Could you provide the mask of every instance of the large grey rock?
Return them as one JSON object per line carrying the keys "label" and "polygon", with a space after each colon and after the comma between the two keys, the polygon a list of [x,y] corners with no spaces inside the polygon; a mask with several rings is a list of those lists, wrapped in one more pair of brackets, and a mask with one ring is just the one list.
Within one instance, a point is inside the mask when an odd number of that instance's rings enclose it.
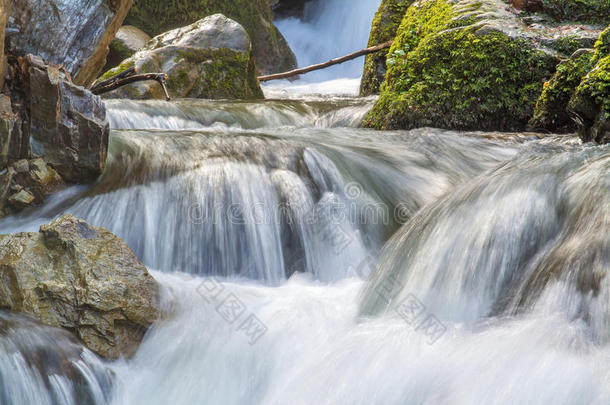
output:
{"label": "large grey rock", "polygon": [[[133,66],[137,67],[139,73],[165,72],[168,76],[167,84],[170,95],[174,98],[247,99],[264,98],[257,79],[249,36],[241,25],[221,14],[217,14],[205,18],[191,25],[167,32],[151,39],[144,47],[131,57],[122,62],[119,66],[103,75],[100,79],[107,79]],[[164,98],[162,90],[157,82],[146,81],[124,86],[106,95],[107,97],[141,99]]]}
{"label": "large grey rock", "polygon": [[105,107],[101,99],[82,87],[72,84],[57,67],[45,65],[39,58],[28,55],[24,67],[28,79],[24,85],[28,94],[29,126],[29,142],[30,152],[33,156],[44,158],[67,182],[82,183],[94,181],[104,170],[107,153],[109,130]]}
{"label": "large grey rock", "polygon": [[9,26],[16,31],[9,36],[9,50],[16,55],[36,54],[50,63],[63,65],[74,78],[75,83],[83,85],[90,84],[99,74],[104,65],[109,45],[123,21],[134,0],[21,0],[13,2]]}
{"label": "large grey rock", "polygon": [[90,349],[102,356],[113,359],[122,356],[130,357],[135,351],[146,331],[159,316],[159,287],[147,270],[123,241],[104,228],[93,227],[81,220],[68,215],[40,227],[40,232],[0,235],[0,308],[27,313],[49,326],[63,327],[72,332]]}

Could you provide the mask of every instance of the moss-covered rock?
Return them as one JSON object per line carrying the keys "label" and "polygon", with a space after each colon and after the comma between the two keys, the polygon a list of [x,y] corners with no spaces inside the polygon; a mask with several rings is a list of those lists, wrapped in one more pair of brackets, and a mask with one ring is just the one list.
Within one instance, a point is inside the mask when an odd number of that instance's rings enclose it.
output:
{"label": "moss-covered rock", "polygon": [[610,143],[610,56],[606,56],[597,62],[595,66],[585,77],[577,88],[568,106],[569,111],[579,124],[579,134],[582,140],[586,142],[592,141],[600,143]]}
{"label": "moss-covered rock", "polygon": [[[604,57],[610,55],[610,28],[606,28],[600,35],[593,49],[582,49],[578,51],[569,59],[558,65],[556,73],[544,86],[544,90],[537,103],[535,113],[529,125],[531,130],[543,130],[555,132],[574,132],[579,128],[583,128],[582,134],[585,141],[594,140],[598,136],[592,136],[586,128],[593,127],[601,106],[591,99],[583,86],[578,97],[574,98],[577,89],[586,78],[593,67]],[[584,110],[577,113],[569,112],[568,107],[571,100],[573,100],[573,106],[578,110]],[[585,105],[592,110],[585,111]]]}
{"label": "moss-covered rock", "polygon": [[606,0],[542,0],[542,11],[559,21],[570,21],[587,22],[607,26],[610,22],[610,1]]}
{"label": "moss-covered rock", "polygon": [[553,73],[558,60],[556,51],[539,47],[541,37],[551,44],[555,33],[535,31],[526,28],[519,18],[507,10],[506,4],[498,0],[420,0],[409,7],[400,26],[388,60],[388,69],[380,98],[365,120],[364,126],[379,129],[406,129],[425,126],[433,126],[453,129],[510,130],[523,130],[533,113],[536,101],[542,90],[543,81]]}
{"label": "moss-covered rock", "polygon": [[576,129],[576,123],[572,120],[567,111],[568,104],[577,87],[594,64],[594,51],[590,49],[584,49],[575,53],[571,58],[559,64],[556,72],[553,78],[544,84],[544,89],[536,104],[534,115],[529,124],[529,129],[534,130],[545,130],[555,132],[574,132]]}
{"label": "moss-covered rock", "polygon": [[106,59],[106,65],[103,71],[105,72],[119,65],[123,60],[127,59],[137,52],[140,49],[144,47],[151,38],[143,31],[136,27],[126,25],[128,26],[122,26],[118,31],[114,39],[110,44],[109,49],[109,53]]}
{"label": "moss-covered rock", "polygon": [[287,71],[296,67],[296,58],[290,49],[285,39],[273,23],[273,15],[269,0],[173,0],[169,1],[149,0],[136,0],[126,20],[126,24],[137,26],[149,34],[154,36],[192,23],[212,14],[221,13],[241,24],[251,37],[257,66],[260,71],[265,74]]}
{"label": "moss-covered rock", "polygon": [[[369,47],[383,43],[394,38],[406,11],[413,2],[413,0],[383,0],[374,18],[368,44]],[[387,70],[386,66],[387,52],[383,51],[366,56],[364,71],[362,78],[360,92],[361,96],[368,96],[374,94],[378,94],[385,75]]]}
{"label": "moss-covered rock", "polygon": [[[220,14],[215,14],[188,26],[165,33],[150,40],[145,47],[113,69],[102,76],[102,80],[110,78],[133,66],[137,67],[139,73],[165,72],[168,76],[167,85],[171,97],[176,98],[243,99],[258,99],[264,97],[257,79],[249,36],[242,26]],[[154,81],[132,83],[107,94],[107,97],[140,99],[159,98],[164,98],[163,89]]]}

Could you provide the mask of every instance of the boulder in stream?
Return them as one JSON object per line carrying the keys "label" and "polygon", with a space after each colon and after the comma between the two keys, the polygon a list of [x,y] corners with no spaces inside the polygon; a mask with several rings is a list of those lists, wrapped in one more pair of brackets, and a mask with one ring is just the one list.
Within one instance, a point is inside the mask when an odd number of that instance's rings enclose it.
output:
{"label": "boulder in stream", "polygon": [[364,126],[379,129],[409,129],[428,126],[462,130],[492,130],[523,131],[534,112],[535,104],[543,89],[543,83],[553,74],[558,63],[579,48],[592,47],[601,30],[583,25],[559,24],[516,13],[506,2],[499,0],[421,0],[412,4],[406,11],[387,59],[388,69],[379,100],[364,121]]}
{"label": "boulder in stream", "polygon": [[144,266],[122,240],[104,228],[92,227],[85,222],[69,215],[65,215],[48,224],[41,226],[40,231],[0,236],[0,308],[26,313],[33,316],[46,325],[65,328],[73,333],[91,350],[104,357],[112,359],[133,355],[147,330],[159,316],[159,286]]}
{"label": "boulder in stream", "polygon": [[[154,38],[135,54],[121,63],[118,67],[107,72],[100,79],[107,79],[135,65],[140,73],[166,72],[168,76],[167,85],[171,98],[245,99],[259,99],[264,98],[256,73],[249,36],[241,25],[221,14],[217,14],[205,18],[191,25],[167,32]],[[109,98],[126,98],[137,99],[164,98],[163,90],[155,81],[145,81],[124,86],[104,95]]]}
{"label": "boulder in stream", "polygon": [[133,0],[75,0],[71,1],[49,0],[19,0],[12,3],[9,26],[13,32],[8,36],[8,48],[11,53],[20,56],[31,54],[38,55],[49,63],[62,65],[74,79],[75,83],[81,85],[91,84],[100,73],[105,63],[108,47],[132,5]]}
{"label": "boulder in stream", "polygon": [[248,33],[252,41],[253,51],[257,66],[263,74],[267,74],[288,71],[296,67],[296,58],[282,34],[276,27],[273,22],[274,15],[269,0],[175,0],[170,2],[154,0],[136,0],[126,20],[127,24],[134,25],[151,35],[157,35],[195,22],[205,17],[218,13],[222,14],[242,25]]}

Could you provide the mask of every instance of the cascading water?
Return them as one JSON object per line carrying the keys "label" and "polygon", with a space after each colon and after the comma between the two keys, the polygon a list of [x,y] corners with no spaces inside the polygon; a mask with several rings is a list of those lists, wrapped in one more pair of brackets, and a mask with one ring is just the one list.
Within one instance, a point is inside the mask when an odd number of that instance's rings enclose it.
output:
{"label": "cascading water", "polygon": [[[340,404],[608,404],[610,395],[610,147],[583,145],[573,136],[536,138],[530,134],[464,133],[427,129],[408,131],[375,132],[356,128],[374,100],[303,94],[283,85],[265,87],[266,95],[301,99],[246,102],[179,100],[174,102],[109,100],[107,104],[112,130],[107,167],[102,177],[90,187],[72,187],[59,192],[37,210],[0,220],[1,232],[30,231],[67,211],[120,235],[151,270],[162,287],[163,320],[149,331],[133,359],[103,362],[67,334],[13,314],[0,313],[0,404],[116,404]],[[354,42],[315,56],[310,47],[296,53],[322,59],[362,48],[362,18],[371,19],[378,1],[351,2],[334,0],[310,2],[306,22],[279,22],[290,41],[289,29],[357,29],[355,35],[320,33]],[[349,66],[310,80],[356,77]],[[221,306],[232,296],[243,311],[231,319]],[[336,82],[307,87],[306,93],[333,93]],[[349,28],[334,23],[342,12]]]}
{"label": "cascading water", "polygon": [[[314,0],[307,3],[302,18],[290,18],[277,21],[276,25],[288,41],[296,56],[299,67],[321,63],[366,48],[369,34],[368,30],[361,27],[370,27],[381,0],[358,0],[357,5],[352,0]],[[341,94],[354,96],[358,94],[360,81],[364,63],[362,58],[339,65],[302,75],[296,83],[290,84],[286,81],[271,83],[264,87],[266,95],[272,97],[280,93],[284,98],[291,95],[299,97],[304,93]]]}

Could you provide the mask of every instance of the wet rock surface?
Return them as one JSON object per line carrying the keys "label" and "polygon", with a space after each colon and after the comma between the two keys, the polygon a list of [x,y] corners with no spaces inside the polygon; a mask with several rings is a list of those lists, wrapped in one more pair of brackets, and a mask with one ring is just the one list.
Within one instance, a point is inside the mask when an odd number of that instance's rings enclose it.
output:
{"label": "wet rock surface", "polygon": [[[163,72],[168,74],[167,87],[172,98],[247,99],[264,98],[256,76],[256,72],[249,35],[241,25],[221,14],[217,14],[205,18],[191,25],[167,32],[154,38],[135,54],[121,63],[118,67],[107,72],[101,79],[107,79],[133,66],[137,67],[139,73],[148,73]],[[148,99],[152,98],[163,99],[165,95],[160,85],[152,80],[127,85],[109,93],[104,97],[115,98]]]}
{"label": "wet rock surface", "polygon": [[69,214],[40,227],[40,232],[0,235],[0,308],[26,313],[34,317],[46,325],[64,328],[73,333],[91,350],[104,357],[113,359],[122,356],[130,357],[135,352],[146,331],[159,316],[157,283],[125,243],[106,229],[93,227]]}
{"label": "wet rock surface", "polygon": [[134,0],[80,0],[72,1],[50,0],[19,0],[12,3],[9,26],[13,31],[8,38],[8,47],[11,53],[21,57],[30,54],[38,55],[49,63],[62,65],[73,78],[75,83],[81,85],[91,84],[101,72],[104,65],[109,45],[123,21]]}

